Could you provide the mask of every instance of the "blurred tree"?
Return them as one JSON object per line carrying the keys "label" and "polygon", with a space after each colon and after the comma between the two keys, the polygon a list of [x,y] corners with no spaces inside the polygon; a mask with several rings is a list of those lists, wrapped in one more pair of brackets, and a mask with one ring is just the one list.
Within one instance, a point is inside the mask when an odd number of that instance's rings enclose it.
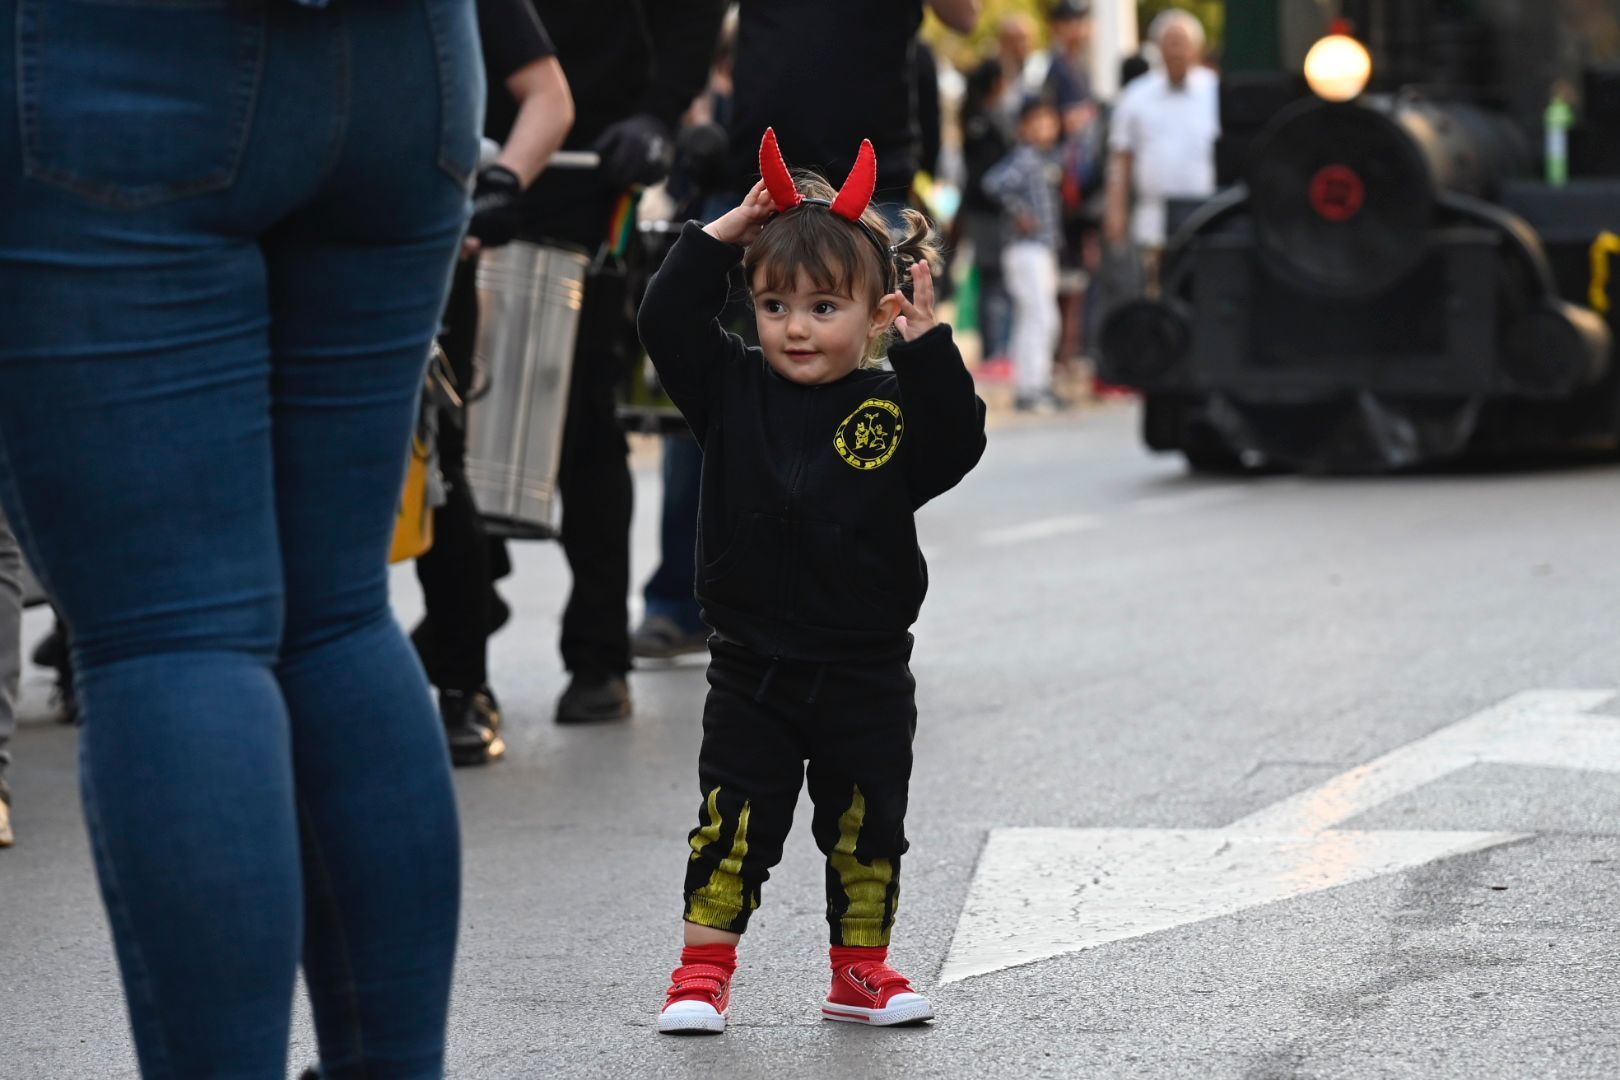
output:
{"label": "blurred tree", "polygon": [[927,10],[922,33],[938,55],[948,59],[960,70],[969,70],[994,51],[997,27],[1005,16],[1021,12],[1033,18],[1037,29],[1037,48],[1044,48],[1047,42],[1046,13],[1052,5],[1052,0],[984,0],[982,14],[977,28],[972,35],[960,35],[946,28],[931,12]]}
{"label": "blurred tree", "polygon": [[[1006,15],[1021,12],[1033,17],[1037,26],[1037,46],[1044,48],[1047,42],[1046,15],[1056,0],[984,0],[984,10],[977,28],[972,35],[960,35],[943,26],[931,12],[927,12],[922,34],[939,55],[947,58],[961,70],[969,69],[993,51],[997,25]],[[1144,35],[1152,19],[1167,7],[1187,8],[1198,16],[1205,26],[1211,53],[1221,48],[1225,23],[1225,0],[1138,0],[1139,31]],[[1093,4],[1110,0],[1093,0]]]}

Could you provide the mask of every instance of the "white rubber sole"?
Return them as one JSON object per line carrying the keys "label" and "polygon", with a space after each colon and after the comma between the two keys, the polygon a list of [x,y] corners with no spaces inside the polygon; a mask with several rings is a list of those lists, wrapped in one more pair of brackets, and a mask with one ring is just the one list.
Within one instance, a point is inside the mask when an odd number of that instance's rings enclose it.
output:
{"label": "white rubber sole", "polygon": [[934,1013],[928,1000],[920,994],[898,994],[884,1009],[871,1009],[825,1001],[822,1010],[823,1020],[868,1024],[872,1026],[896,1026],[920,1023],[934,1019]]}
{"label": "white rubber sole", "polygon": [[726,1015],[707,1003],[695,1001],[682,1001],[669,1005],[660,1015],[658,1021],[658,1032],[666,1034],[719,1034],[724,1032],[726,1025]]}

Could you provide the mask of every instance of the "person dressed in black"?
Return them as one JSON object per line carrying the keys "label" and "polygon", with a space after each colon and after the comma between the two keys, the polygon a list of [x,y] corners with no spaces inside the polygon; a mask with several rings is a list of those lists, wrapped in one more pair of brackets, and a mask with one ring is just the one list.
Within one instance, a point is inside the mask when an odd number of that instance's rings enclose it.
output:
{"label": "person dressed in black", "polygon": [[[791,179],[769,131],[761,155],[765,175],[740,205],[706,227],[690,222],[650,284],[640,311],[640,332],[661,379],[703,448],[697,594],[714,635],[698,772],[703,802],[685,861],[684,948],[659,1020],[660,1032],[722,1032],[738,943],[782,848],[806,773],[815,811],[811,832],[827,860],[827,906],[833,978],[822,1016],[885,1026],[930,1020],[932,1007],[886,959],[896,911],[916,713],[910,632],[928,585],[913,514],[972,470],[985,448],[984,409],[947,326],[936,322],[933,306],[934,233],[922,214],[906,209],[898,232],[868,202],[878,171],[868,142],[840,193],[810,173]],[[721,326],[729,272],[740,263],[753,296],[760,347],[750,347]]]}
{"label": "person dressed in black", "polygon": [[[726,0],[537,0],[536,9],[551,35],[578,110],[565,149],[596,151],[602,160],[597,170],[549,170],[526,193],[522,237],[576,244],[594,253],[602,250],[629,190],[664,179],[673,158],[675,124],[705,86]],[[632,491],[627,442],[617,419],[617,393],[638,352],[626,278],[600,258],[587,281],[575,352],[558,482],[562,503],[561,542],[573,576],[573,587],[562,618],[561,654],[572,679],[556,705],[559,723],[617,720],[630,716],[631,704],[625,676],[631,665],[628,603]]]}
{"label": "person dressed in black", "polygon": [[[918,120],[915,51],[925,3],[917,0],[741,0],[734,74],[735,102],[732,123],[732,174],[736,192],[746,191],[758,175],[756,153],[767,125],[774,128],[783,145],[795,148],[795,161],[829,176],[846,176],[855,164],[855,148],[869,138],[880,166],[873,203],[898,227],[898,209],[909,204],[913,181],[923,162],[925,139]],[[949,27],[965,34],[975,28],[982,4],[979,0],[928,0],[927,6]]]}
{"label": "person dressed in black", "polygon": [[[474,195],[474,209],[449,298],[440,342],[461,393],[472,387],[477,308],[474,276],[478,251],[509,243],[524,220],[524,192],[560,145],[574,118],[572,98],[555,50],[529,0],[477,0],[477,15],[488,84],[485,135],[502,145],[498,158],[480,170]],[[415,562],[424,597],[425,617],[411,635],[435,688],[453,762],[459,765],[483,764],[503,756],[499,708],[488,681],[487,637],[505,621],[508,609],[493,589],[490,547],[468,485],[465,469],[465,421],[460,404],[439,409],[437,446],[447,502],[434,512],[434,545]]]}

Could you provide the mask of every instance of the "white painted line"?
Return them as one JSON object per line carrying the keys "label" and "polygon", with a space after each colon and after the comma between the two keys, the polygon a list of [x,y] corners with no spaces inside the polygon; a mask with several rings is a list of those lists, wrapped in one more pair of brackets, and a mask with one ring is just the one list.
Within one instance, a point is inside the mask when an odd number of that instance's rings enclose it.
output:
{"label": "white painted line", "polygon": [[948,983],[1164,930],[1416,867],[1437,859],[1483,849],[1524,838],[1521,834],[1476,832],[1330,832],[1311,837],[1259,837],[1226,830],[1095,829],[995,829],[988,838],[939,982]]}
{"label": "white painted line", "polygon": [[1620,773],[1620,718],[1590,713],[1616,696],[1612,690],[1524,692],[1221,829],[993,829],[988,837],[939,981],[952,982],[1420,866],[1428,862],[1529,838],[1532,834],[1502,832],[1341,830],[1334,826],[1457,770],[1484,762]]}
{"label": "white painted line", "polygon": [[1133,501],[1125,506],[1128,512],[1148,515],[1171,513],[1230,503],[1246,498],[1251,490],[1247,487],[1232,485],[1194,490],[1147,497]]}
{"label": "white painted line", "polygon": [[1091,515],[1077,514],[1042,519],[1018,525],[985,531],[979,535],[979,542],[988,546],[998,546],[1039,540],[1089,531],[1101,527],[1101,519]]}
{"label": "white painted line", "polygon": [[1480,763],[1515,764],[1620,772],[1620,719],[1588,713],[1616,696],[1613,691],[1530,691],[1516,696],[1238,821],[1232,828],[1252,832],[1307,834],[1322,831],[1453,772]]}

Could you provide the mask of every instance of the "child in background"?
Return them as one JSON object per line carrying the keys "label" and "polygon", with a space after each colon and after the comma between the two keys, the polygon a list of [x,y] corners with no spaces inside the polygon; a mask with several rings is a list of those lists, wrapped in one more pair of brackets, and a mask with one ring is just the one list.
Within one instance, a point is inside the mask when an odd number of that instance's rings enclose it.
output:
{"label": "child in background", "polygon": [[1052,389],[1052,366],[1062,327],[1058,296],[1058,256],[1062,244],[1061,163],[1055,149],[1061,134],[1061,121],[1055,105],[1043,98],[1026,99],[1020,111],[1017,148],[985,175],[984,189],[1002,205],[1007,216],[1007,241],[1003,253],[1004,283],[1014,308],[1011,344],[1016,383],[1016,407],[1023,411],[1051,411],[1065,406]]}
{"label": "child in background", "polygon": [[[936,322],[933,305],[934,234],[922,214],[905,211],[905,234],[895,245],[882,218],[868,208],[877,168],[868,142],[840,193],[814,176],[790,177],[769,130],[761,151],[762,179],[738,206],[704,228],[690,222],[648,288],[638,323],[650,357],[703,449],[697,591],[706,622],[714,628],[699,773],[703,804],[686,863],[684,948],[659,1021],[660,1032],[723,1032],[738,943],[783,846],[805,773],[815,810],[811,830],[825,857],[833,979],[823,1018],[892,1026],[932,1019],[931,1006],[886,959],[897,902],[916,711],[910,633],[926,589],[926,568],[916,540],[914,511],[955,484],[976,464],[984,449],[984,409],[947,326]],[[751,287],[761,346],[749,349],[715,319],[727,301],[727,272],[740,261]],[[873,367],[896,331],[888,372]]]}

